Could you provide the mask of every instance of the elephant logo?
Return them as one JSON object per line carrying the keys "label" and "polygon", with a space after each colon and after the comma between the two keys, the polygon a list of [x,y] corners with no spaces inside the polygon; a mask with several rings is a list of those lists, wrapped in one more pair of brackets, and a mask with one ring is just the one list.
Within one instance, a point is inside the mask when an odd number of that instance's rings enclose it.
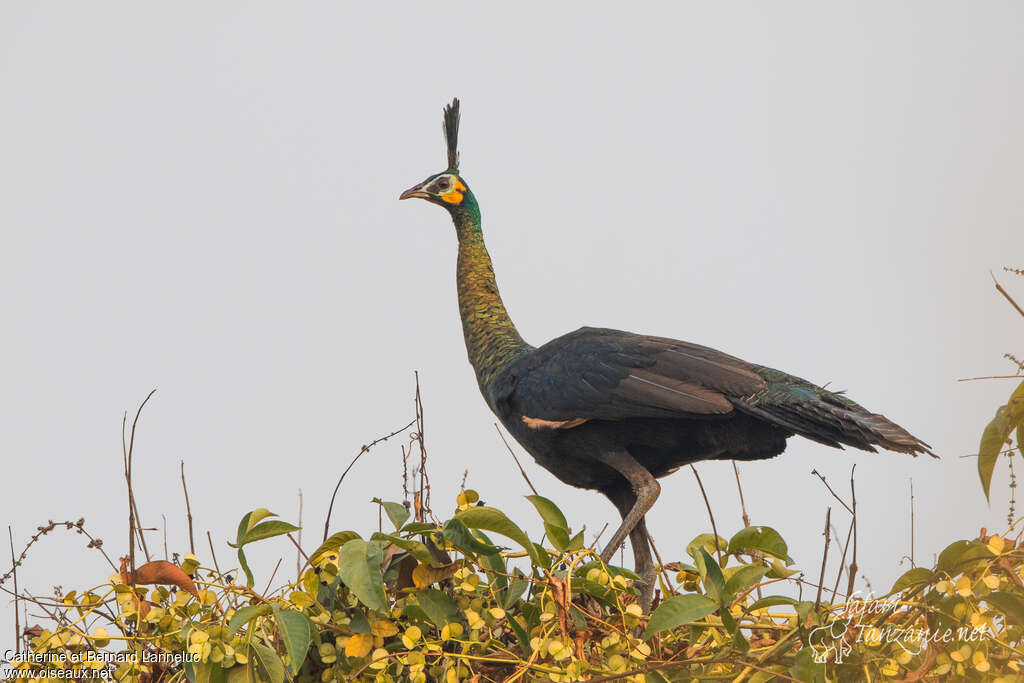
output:
{"label": "elephant logo", "polygon": [[834,663],[841,664],[847,655],[851,653],[853,649],[847,638],[848,628],[848,621],[838,620],[825,625],[814,628],[808,636],[808,645],[812,648],[814,663],[826,663],[831,653]]}

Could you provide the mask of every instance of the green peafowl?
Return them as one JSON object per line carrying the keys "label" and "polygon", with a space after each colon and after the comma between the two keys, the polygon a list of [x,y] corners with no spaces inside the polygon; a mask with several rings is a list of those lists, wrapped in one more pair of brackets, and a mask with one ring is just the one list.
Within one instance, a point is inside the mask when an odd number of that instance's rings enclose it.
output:
{"label": "green peafowl", "polygon": [[538,463],[568,485],[600,491],[616,506],[623,520],[600,555],[607,563],[628,535],[633,546],[636,573],[642,578],[640,604],[649,610],[655,575],[644,517],[660,494],[659,478],[695,461],[714,459],[757,460],[770,458],[784,452],[787,439],[795,434],[838,449],[845,445],[874,452],[876,447],[909,454],[932,453],[929,446],[883,416],[868,411],[850,399],[789,374],[687,342],[614,330],[583,327],[536,348],[521,339],[503,304],[483,238],[479,204],[459,170],[457,146],[459,103],[457,98],[443,112],[449,167],[402,193],[399,199],[420,198],[445,208],[453,219],[458,240],[457,290],[466,348],[484,399],[505,427]]}

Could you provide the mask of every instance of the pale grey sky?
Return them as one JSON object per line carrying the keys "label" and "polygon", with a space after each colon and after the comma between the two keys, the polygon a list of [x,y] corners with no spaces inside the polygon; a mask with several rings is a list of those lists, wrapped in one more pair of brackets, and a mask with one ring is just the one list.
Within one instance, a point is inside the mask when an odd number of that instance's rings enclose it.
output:
{"label": "pale grey sky", "polygon": [[[1013,386],[1009,381],[956,383],[958,377],[1007,373],[1002,353],[1019,349],[1021,321],[993,290],[988,271],[1024,263],[1024,128],[1024,10],[1013,2],[552,4],[426,3],[4,3],[0,9],[0,277],[5,325],[0,434],[5,494],[0,505],[20,547],[39,523],[83,516],[113,557],[126,552],[120,418],[156,386],[137,436],[137,491],[144,522],[157,526],[166,514],[172,551],[187,545],[178,463],[185,460],[198,536],[212,531],[222,565],[234,562],[226,543],[244,511],[265,506],[295,521],[298,489],[304,490],[307,539],[317,537],[334,480],[360,446],[411,418],[412,374],[421,371],[436,510],[447,515],[461,479],[540,537],[541,529],[466,363],[454,289],[455,234],[446,214],[421,202],[397,202],[398,192],[445,167],[440,108],[455,95],[463,101],[462,170],[482,205],[485,232],[506,303],[525,338],[536,345],[584,324],[681,337],[839,388],[933,444],[942,461],[834,450],[795,438],[782,458],[741,466],[750,517],[783,532],[800,567],[816,573],[827,492],[809,473],[815,467],[845,492],[851,464],[858,464],[861,570],[881,592],[908,566],[910,476],[915,479],[918,562],[925,563],[949,541],[1006,525],[1005,473],[999,470],[991,509],[983,500],[972,459],[982,427]],[[100,584],[110,570],[77,536],[55,534],[41,541],[20,573],[22,585],[39,594]],[[374,497],[401,499],[399,445],[386,443],[353,468],[343,490],[335,528],[376,529]],[[685,470],[666,479],[649,524],[663,557],[679,558],[692,536],[711,529],[693,477]],[[529,477],[591,535],[617,516],[600,494],[566,488],[527,458]],[[700,466],[723,536],[741,527],[736,489],[728,462]],[[293,567],[291,545],[270,540],[252,551],[261,587],[279,556]],[[0,606],[1,641],[11,641],[10,603]]]}

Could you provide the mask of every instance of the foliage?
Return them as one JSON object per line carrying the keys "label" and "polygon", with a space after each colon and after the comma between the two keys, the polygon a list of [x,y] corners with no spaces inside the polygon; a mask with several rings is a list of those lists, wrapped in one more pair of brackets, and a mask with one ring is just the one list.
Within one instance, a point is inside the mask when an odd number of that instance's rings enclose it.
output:
{"label": "foliage", "polygon": [[[651,681],[724,679],[748,681],[918,680],[927,675],[979,681],[1019,680],[1024,653],[1024,587],[1019,537],[995,536],[955,542],[939,555],[935,568],[911,568],[880,601],[823,594],[820,602],[789,597],[779,584],[798,585],[783,536],[768,527],[747,527],[726,539],[703,533],[686,547],[687,560],[661,566],[658,581],[662,599],[649,616],[635,602],[635,575],[604,563],[571,531],[562,512],[550,499],[531,497],[546,530],[547,546],[539,545],[501,511],[481,504],[475,491],[464,490],[452,517],[443,523],[413,522],[405,505],[378,501],[395,529],[363,536],[349,530],[334,534],[311,555],[296,580],[263,595],[244,584],[187,554],[179,566],[157,560],[130,571],[125,563],[104,585],[60,596],[54,629],[35,630],[30,646],[39,659],[14,664],[23,672],[74,668],[108,672],[120,680],[214,683],[306,681],[613,680]],[[235,547],[280,536],[295,528],[280,521],[267,528],[268,510],[256,510],[243,517]]]}
{"label": "foliage", "polygon": [[[1009,463],[1011,496],[1008,522],[1012,522],[1015,512],[1015,495],[1016,481],[1012,459],[1015,454],[1023,454],[1024,440],[1024,382],[1023,380],[1011,394],[1007,402],[996,409],[995,415],[983,431],[980,442],[978,456],[978,473],[985,496],[989,499],[992,479],[999,457],[1006,454]],[[987,377],[974,379],[1002,379],[1024,376],[1024,363],[1011,353],[1007,353],[1003,356],[1016,366],[1016,374],[1012,376]],[[1016,311],[1024,317],[1024,311],[1001,285],[996,281],[996,288]],[[1024,277],[1024,270],[1005,268],[1006,271]]]}

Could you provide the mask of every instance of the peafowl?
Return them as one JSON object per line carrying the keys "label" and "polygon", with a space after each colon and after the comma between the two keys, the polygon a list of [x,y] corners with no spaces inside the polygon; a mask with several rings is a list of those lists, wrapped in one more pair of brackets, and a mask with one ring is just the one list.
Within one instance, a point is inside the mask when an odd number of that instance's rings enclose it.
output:
{"label": "peafowl", "polygon": [[571,486],[600,491],[615,505],[623,520],[600,555],[607,563],[628,535],[633,548],[636,573],[643,579],[639,602],[648,610],[653,592],[654,569],[644,517],[661,493],[658,479],[688,464],[708,459],[761,460],[783,453],[788,437],[798,435],[835,448],[847,446],[874,452],[876,447],[909,454],[932,453],[930,447],[882,415],[872,413],[850,399],[795,376],[692,343],[610,329],[583,327],[535,348],[523,340],[505,309],[483,237],[479,204],[459,170],[458,148],[459,102],[456,98],[443,112],[449,167],[400,194],[400,199],[419,198],[446,208],[453,220],[458,240],[457,290],[466,348],[484,400],[508,431],[540,465]]}

